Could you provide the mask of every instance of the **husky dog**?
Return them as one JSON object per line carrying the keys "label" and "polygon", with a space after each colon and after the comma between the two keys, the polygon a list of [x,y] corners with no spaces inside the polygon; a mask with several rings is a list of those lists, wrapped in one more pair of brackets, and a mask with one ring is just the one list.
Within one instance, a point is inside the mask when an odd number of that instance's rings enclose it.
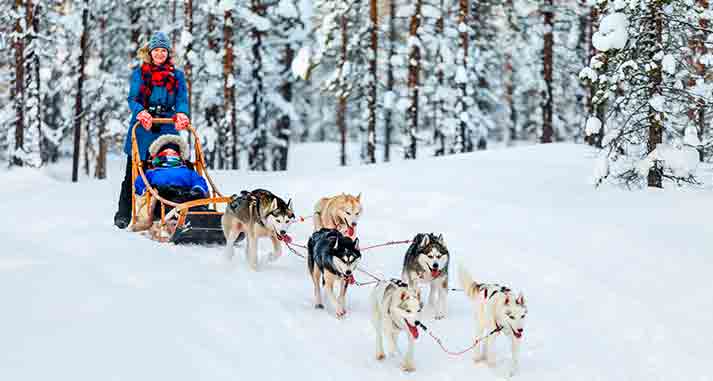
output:
{"label": "husky dog", "polygon": [[409,287],[417,288],[419,283],[430,283],[429,304],[435,311],[435,319],[441,319],[445,317],[447,312],[448,276],[449,253],[442,235],[437,236],[433,233],[425,234],[418,233],[413,239],[405,255],[402,272],[402,279],[408,283]]}
{"label": "husky dog", "polygon": [[[314,285],[315,307],[319,309],[324,308],[321,296],[321,285],[325,286],[328,298],[336,310],[337,319],[346,315],[345,304],[345,298],[348,285],[355,283],[353,275],[361,258],[358,239],[353,240],[343,235],[337,229],[320,229],[311,236],[308,242],[308,270]],[[334,294],[333,287],[336,282],[341,290],[338,299]]]}
{"label": "husky dog", "polygon": [[418,289],[409,287],[406,283],[399,280],[392,280],[388,282],[384,281],[378,283],[372,293],[370,298],[372,309],[372,323],[376,333],[376,359],[382,361],[385,357],[383,345],[383,339],[385,335],[391,350],[397,350],[397,338],[401,331],[407,331],[409,340],[408,349],[401,366],[403,371],[414,371],[414,344],[419,335],[417,324],[423,306],[420,300],[420,295]]}
{"label": "husky dog", "polygon": [[519,346],[523,336],[525,320],[527,313],[524,295],[520,293],[516,298],[509,288],[495,284],[484,284],[476,282],[464,267],[460,265],[459,269],[460,281],[468,297],[472,299],[478,307],[478,317],[479,323],[476,329],[476,337],[481,337],[490,333],[495,332],[484,340],[484,347],[482,351],[479,345],[475,350],[474,362],[486,361],[490,367],[495,367],[495,349],[494,340],[496,335],[503,334],[511,337],[512,362],[511,375],[516,373],[519,365],[518,361]]}
{"label": "husky dog", "polygon": [[355,196],[343,193],[340,195],[322,198],[315,204],[314,217],[314,232],[323,228],[336,229],[352,239],[355,238],[355,231],[359,219],[363,211],[361,203],[361,193]]}
{"label": "husky dog", "polygon": [[241,234],[245,234],[247,238],[246,254],[248,263],[253,270],[257,270],[257,239],[261,237],[269,237],[273,245],[273,251],[270,257],[271,260],[277,259],[282,254],[280,242],[284,240],[289,242],[287,231],[290,225],[295,220],[291,199],[287,203],[267,190],[257,189],[250,192],[244,191],[239,195],[233,195],[222,217],[222,226],[226,241],[226,255],[229,260],[234,254],[234,243]]}

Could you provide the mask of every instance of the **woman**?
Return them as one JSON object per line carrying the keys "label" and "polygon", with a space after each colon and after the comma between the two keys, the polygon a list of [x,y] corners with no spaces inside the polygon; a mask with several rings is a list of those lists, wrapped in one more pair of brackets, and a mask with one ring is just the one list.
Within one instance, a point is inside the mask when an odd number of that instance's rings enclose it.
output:
{"label": "woman", "polygon": [[[178,134],[177,130],[183,130],[189,125],[187,88],[184,73],[174,67],[173,60],[170,56],[170,42],[167,36],[161,32],[156,32],[151,38],[148,44],[138,51],[138,56],[144,63],[132,71],[128,101],[132,115],[126,140],[124,150],[127,155],[127,160],[125,174],[121,187],[118,209],[114,217],[114,224],[122,230],[129,225],[131,217],[131,193],[132,189],[131,178],[131,129],[138,120],[143,128],[137,128],[136,135],[141,160],[146,160],[148,149],[152,142],[164,134]],[[176,125],[152,125],[152,118],[172,118],[175,116]]]}

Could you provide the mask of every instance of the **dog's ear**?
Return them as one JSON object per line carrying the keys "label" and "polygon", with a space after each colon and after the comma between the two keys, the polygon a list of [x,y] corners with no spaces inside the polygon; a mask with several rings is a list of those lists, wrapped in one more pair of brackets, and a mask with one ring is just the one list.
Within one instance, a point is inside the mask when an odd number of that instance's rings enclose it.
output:
{"label": "dog's ear", "polygon": [[400,297],[401,301],[405,300],[407,296],[407,293],[405,291],[401,291]]}
{"label": "dog's ear", "polygon": [[508,296],[506,296],[504,303],[505,305],[509,305],[510,303],[510,297]]}
{"label": "dog's ear", "polygon": [[270,206],[270,213],[278,208],[278,202],[276,198],[274,198]]}
{"label": "dog's ear", "polygon": [[357,195],[356,199],[359,203],[361,201],[361,197],[362,193],[361,192]]}
{"label": "dog's ear", "polygon": [[359,251],[360,250],[359,245],[359,239],[357,238],[355,238],[354,242],[354,246],[355,250]]}
{"label": "dog's ear", "polygon": [[335,241],[333,246],[333,250],[337,250],[339,245],[339,239],[337,238],[333,241]]}
{"label": "dog's ear", "polygon": [[438,242],[442,244],[444,243],[444,240],[443,235],[444,234],[440,233],[437,238]]}
{"label": "dog's ear", "polygon": [[288,210],[292,210],[293,208],[292,202],[291,198],[290,198],[287,203],[287,208]]}
{"label": "dog's ear", "polygon": [[525,301],[524,294],[522,293],[520,293],[517,298],[516,300],[516,304],[523,306],[525,305]]}
{"label": "dog's ear", "polygon": [[238,207],[238,203],[237,201],[239,196],[237,194],[233,194],[230,198],[229,205],[230,208],[235,209]]}
{"label": "dog's ear", "polygon": [[429,235],[427,234],[425,234],[420,246],[422,247],[426,247],[429,244],[430,240]]}

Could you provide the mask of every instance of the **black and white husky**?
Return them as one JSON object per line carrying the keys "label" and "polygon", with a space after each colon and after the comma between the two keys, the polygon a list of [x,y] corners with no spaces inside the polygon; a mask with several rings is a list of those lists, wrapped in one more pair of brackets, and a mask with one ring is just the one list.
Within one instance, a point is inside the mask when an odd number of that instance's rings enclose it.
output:
{"label": "black and white husky", "polygon": [[397,338],[401,331],[407,332],[409,342],[407,352],[401,365],[402,370],[409,372],[414,370],[414,344],[419,335],[417,324],[422,307],[418,289],[411,288],[405,283],[399,280],[378,282],[370,298],[372,309],[372,323],[376,333],[376,360],[383,360],[385,356],[383,345],[383,338],[387,339],[391,351],[397,351]]}
{"label": "black and white husky", "polygon": [[[342,318],[346,313],[345,305],[346,293],[348,285],[355,283],[354,275],[361,257],[358,237],[354,240],[342,234],[339,230],[323,228],[313,233],[308,242],[308,271],[314,285],[315,307],[319,309],[323,308],[321,293],[322,286],[324,286],[327,296],[336,311],[336,318]],[[340,292],[339,297],[335,296],[333,289],[334,285],[338,285]]]}
{"label": "black and white husky", "polygon": [[426,234],[419,233],[413,239],[405,255],[402,272],[402,278],[411,288],[417,288],[419,283],[430,283],[429,304],[435,312],[435,319],[445,318],[447,311],[448,277],[449,261],[449,253],[442,235],[436,235],[432,233]]}

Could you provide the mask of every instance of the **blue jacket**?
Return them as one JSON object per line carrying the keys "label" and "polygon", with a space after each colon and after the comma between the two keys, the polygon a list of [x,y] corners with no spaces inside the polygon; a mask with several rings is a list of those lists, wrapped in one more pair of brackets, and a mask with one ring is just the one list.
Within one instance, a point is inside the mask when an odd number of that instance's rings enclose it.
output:
{"label": "blue jacket", "polygon": [[[172,111],[158,116],[168,118],[173,116],[177,113],[183,113],[189,116],[187,88],[184,73],[177,69],[174,71],[176,79],[176,90],[173,94],[169,94],[165,87],[157,86],[152,88],[152,92],[148,102],[150,107],[159,105]],[[133,70],[130,81],[130,87],[128,99],[128,104],[132,114],[130,119],[129,128],[125,142],[124,150],[127,155],[131,155],[131,129],[135,124],[138,113],[144,109],[141,99],[140,88],[143,82],[141,76],[141,65]],[[174,125],[161,125],[161,132],[155,133],[146,130],[142,127],[137,128],[136,134],[139,151],[142,161],[147,159],[148,149],[152,142],[160,136],[166,134],[171,134],[178,135]]]}
{"label": "blue jacket", "polygon": [[[184,166],[176,167],[157,168],[149,170],[145,172],[146,177],[150,185],[154,187],[171,185],[179,187],[192,188],[197,187],[201,189],[204,194],[208,195],[208,186],[204,178],[194,171]],[[141,195],[145,192],[145,184],[140,176],[135,179],[135,190],[136,194]]]}

